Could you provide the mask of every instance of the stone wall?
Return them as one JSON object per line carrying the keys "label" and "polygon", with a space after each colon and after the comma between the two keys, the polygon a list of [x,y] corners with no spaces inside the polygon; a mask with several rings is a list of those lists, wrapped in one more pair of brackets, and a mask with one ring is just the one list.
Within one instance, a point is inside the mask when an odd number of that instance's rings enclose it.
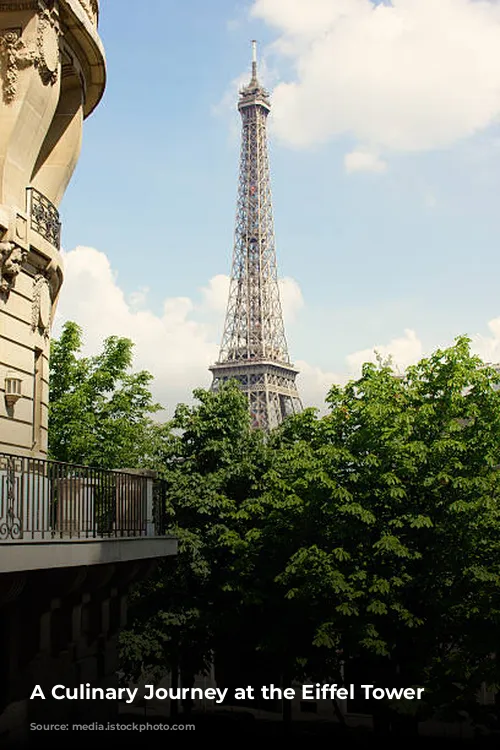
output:
{"label": "stone wall", "polygon": [[60,254],[61,226],[58,209],[79,158],[84,120],[98,104],[105,86],[105,58],[97,30],[98,2],[91,0],[0,0],[0,452],[44,456],[47,451],[48,378],[49,336],[63,279],[62,261]]}

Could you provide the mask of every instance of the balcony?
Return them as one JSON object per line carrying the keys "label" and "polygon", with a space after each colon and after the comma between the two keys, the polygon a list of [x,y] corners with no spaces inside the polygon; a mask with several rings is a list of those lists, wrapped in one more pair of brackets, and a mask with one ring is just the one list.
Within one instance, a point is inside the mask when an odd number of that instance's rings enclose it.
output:
{"label": "balcony", "polygon": [[60,250],[61,240],[61,225],[59,213],[57,209],[44,195],[34,188],[27,188],[27,210],[30,221],[30,228],[58,250]]}
{"label": "balcony", "polygon": [[128,470],[110,471],[40,459],[0,453],[0,572],[12,572],[49,567],[69,567],[162,557],[177,553],[176,540],[165,535],[165,485],[153,472],[140,472]]}

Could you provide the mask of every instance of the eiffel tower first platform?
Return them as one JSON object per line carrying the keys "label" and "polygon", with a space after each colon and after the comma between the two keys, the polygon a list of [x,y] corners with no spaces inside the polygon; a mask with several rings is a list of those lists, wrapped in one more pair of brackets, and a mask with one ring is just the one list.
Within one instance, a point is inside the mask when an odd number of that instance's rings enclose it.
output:
{"label": "eiffel tower first platform", "polygon": [[271,108],[269,95],[258,81],[256,43],[253,42],[252,78],[249,84],[241,90],[238,105],[242,120],[242,138],[234,250],[228,303],[219,360],[210,369],[213,374],[212,390],[217,390],[221,383],[237,379],[243,392],[247,394],[253,427],[268,431],[279,425],[287,416],[302,411],[302,405],[295,382],[298,371],[290,362],[279,293],[267,137],[267,118]]}

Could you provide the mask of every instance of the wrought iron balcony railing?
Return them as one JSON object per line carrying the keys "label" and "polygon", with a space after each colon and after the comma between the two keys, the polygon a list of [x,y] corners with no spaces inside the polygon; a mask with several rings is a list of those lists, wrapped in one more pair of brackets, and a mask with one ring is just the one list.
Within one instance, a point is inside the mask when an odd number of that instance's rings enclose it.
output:
{"label": "wrought iron balcony railing", "polygon": [[0,453],[0,542],[24,541],[49,541],[75,539],[99,539],[161,536],[165,531],[165,488],[163,482],[153,477],[121,471],[110,471],[40,459]]}
{"label": "wrought iron balcony railing", "polygon": [[31,229],[48,241],[52,245],[59,249],[61,244],[61,224],[58,210],[45,196],[34,188],[27,188],[27,210],[30,222]]}

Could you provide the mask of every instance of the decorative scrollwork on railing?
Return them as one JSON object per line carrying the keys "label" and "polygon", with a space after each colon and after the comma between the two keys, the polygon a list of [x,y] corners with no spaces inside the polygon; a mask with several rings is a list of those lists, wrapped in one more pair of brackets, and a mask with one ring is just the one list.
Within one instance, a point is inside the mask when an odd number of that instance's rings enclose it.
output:
{"label": "decorative scrollwork on railing", "polygon": [[0,505],[0,540],[4,541],[9,539],[16,540],[21,539],[23,535],[22,521],[18,514],[18,499],[16,495],[17,481],[16,477],[17,459],[13,457],[5,457],[0,464],[0,470],[5,470],[5,475],[2,479],[2,483],[5,487],[5,492]]}
{"label": "decorative scrollwork on railing", "polygon": [[61,225],[59,213],[54,205],[41,193],[33,188],[28,188],[28,203],[30,216],[31,228],[58,249],[60,249],[61,233]]}

